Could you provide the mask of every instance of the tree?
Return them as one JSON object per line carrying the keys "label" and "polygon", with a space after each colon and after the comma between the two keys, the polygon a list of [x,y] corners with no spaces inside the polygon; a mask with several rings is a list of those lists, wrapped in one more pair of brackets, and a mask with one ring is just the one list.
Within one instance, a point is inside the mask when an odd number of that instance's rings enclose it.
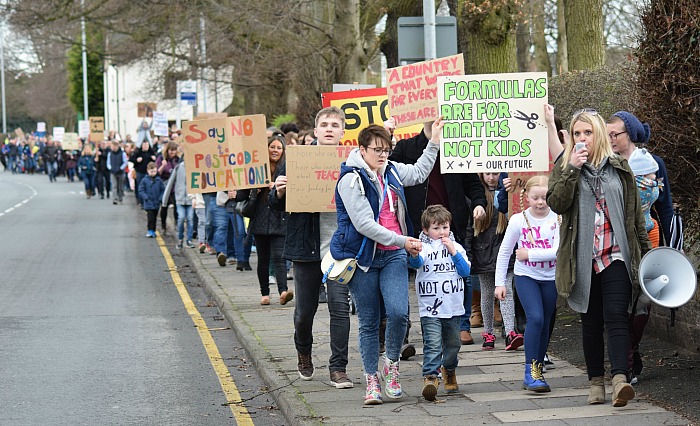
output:
{"label": "tree", "polygon": [[605,61],[605,49],[603,35],[603,23],[602,8],[603,0],[564,0],[567,44],[567,53],[569,70],[581,70],[592,69],[604,65]]}
{"label": "tree", "polygon": [[[88,49],[87,54],[87,82],[88,104],[89,115],[94,116],[102,116],[104,113],[104,103],[103,62],[102,55],[98,52],[92,49]],[[82,115],[84,108],[84,92],[83,77],[82,48],[81,43],[75,43],[70,49],[68,53],[67,63],[68,79],[69,83],[68,88],[68,99],[75,110]],[[91,34],[88,38],[92,38]]]}
{"label": "tree", "polygon": [[513,0],[467,0],[458,4],[457,13],[458,26],[462,27],[459,33],[459,49],[465,53],[465,73],[470,74],[517,72],[515,33],[515,22],[514,18],[517,2]]}

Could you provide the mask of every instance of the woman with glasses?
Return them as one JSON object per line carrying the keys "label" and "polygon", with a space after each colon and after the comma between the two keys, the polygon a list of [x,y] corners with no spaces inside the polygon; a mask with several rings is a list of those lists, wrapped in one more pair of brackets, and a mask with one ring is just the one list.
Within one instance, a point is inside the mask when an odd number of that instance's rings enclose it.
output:
{"label": "woman with glasses", "polygon": [[357,258],[358,269],[348,284],[357,309],[359,325],[359,344],[367,385],[365,404],[382,404],[382,398],[378,375],[380,303],[383,299],[387,319],[386,334],[386,355],[380,367],[381,375],[385,382],[385,395],[395,400],[403,395],[399,379],[399,356],[407,326],[408,290],[407,251],[415,256],[421,251],[421,242],[413,237],[411,222],[408,218],[404,187],[422,183],[430,172],[436,159],[443,123],[439,118],[432,126],[432,140],[414,166],[388,161],[392,145],[391,134],[380,125],[371,125],[361,131],[358,137],[359,147],[354,149],[341,167],[341,173],[336,189],[338,227],[331,240],[330,251],[335,259]]}
{"label": "woman with glasses", "polygon": [[[178,145],[174,142],[169,142],[163,147],[162,154],[157,157],[156,162],[157,172],[161,179],[166,185],[172,173],[179,162],[180,158],[178,154]],[[168,196],[167,203],[160,208],[160,215],[163,234],[166,234],[166,222],[169,206],[172,205],[175,207],[175,198],[172,192]],[[174,207],[173,210],[175,223],[177,223],[178,216],[177,211]]]}
{"label": "woman with glasses", "polygon": [[[589,404],[601,404],[605,402],[604,374],[604,329],[608,336],[608,357],[611,365],[613,406],[622,407],[635,396],[635,391],[627,381],[627,354],[629,338],[628,321],[628,309],[639,290],[638,267],[642,254],[651,249],[634,175],[625,159],[613,153],[608,139],[605,120],[593,110],[582,110],[574,114],[570,127],[571,138],[562,155],[556,162],[550,178],[547,203],[553,211],[561,215],[561,242],[557,255],[556,284],[559,294],[567,299],[570,307],[581,314],[583,348],[590,385]],[[553,107],[546,107],[545,111],[550,145],[558,138],[554,121]]]}

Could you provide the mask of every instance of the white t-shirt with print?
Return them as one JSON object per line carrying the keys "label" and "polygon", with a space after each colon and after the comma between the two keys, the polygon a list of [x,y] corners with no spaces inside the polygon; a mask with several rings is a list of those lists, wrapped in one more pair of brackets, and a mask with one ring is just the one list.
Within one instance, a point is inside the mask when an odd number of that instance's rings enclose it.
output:
{"label": "white t-shirt with print", "polygon": [[[430,243],[423,242],[421,251],[419,255],[423,261],[423,265],[417,270],[415,283],[416,293],[418,301],[420,317],[449,318],[463,315],[465,311],[463,303],[464,297],[464,280],[458,273],[456,267],[448,250],[441,240],[430,240]],[[456,251],[462,255],[467,262],[467,254],[463,247],[457,242],[453,241]]]}

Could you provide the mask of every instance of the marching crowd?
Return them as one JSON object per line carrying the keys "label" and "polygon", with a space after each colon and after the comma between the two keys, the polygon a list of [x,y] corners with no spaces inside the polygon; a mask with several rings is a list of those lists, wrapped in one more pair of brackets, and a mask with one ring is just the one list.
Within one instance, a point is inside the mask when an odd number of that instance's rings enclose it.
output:
{"label": "marching crowd", "polygon": [[[275,285],[282,306],[294,300],[294,340],[298,357],[298,372],[302,380],[312,380],[316,372],[311,355],[314,340],[312,329],[319,303],[327,303],[330,316],[330,380],[339,390],[355,386],[347,376],[351,297],[358,314],[360,351],[366,380],[365,404],[382,404],[382,398],[401,398],[400,362],[415,355],[415,346],[408,339],[410,309],[418,309],[423,342],[423,398],[434,401],[441,381],[446,392],[458,392],[456,371],[460,346],[474,344],[471,327],[483,327],[481,349],[514,351],[524,345],[523,389],[536,392],[551,391],[544,374],[555,366],[546,355],[556,316],[557,295],[564,297],[571,309],[581,314],[583,348],[590,385],[589,405],[605,403],[605,346],[611,368],[613,406],[625,406],[635,395],[633,386],[643,367],[638,348],[651,305],[639,291],[638,265],[644,252],[669,241],[672,210],[670,188],[663,160],[636,145],[649,142],[650,128],[629,112],[620,111],[606,121],[595,110],[585,109],[574,113],[568,131],[563,129],[551,106],[544,105],[549,150],[554,162],[552,173],[531,177],[520,194],[518,210],[509,210],[508,198],[515,185],[505,172],[441,174],[438,159],[443,120],[427,123],[415,138],[393,140],[394,121],[365,127],[358,136],[358,145],[343,164],[335,191],[337,213],[285,213],[287,181],[285,155],[287,145],[338,145],[345,130],[345,113],[333,106],[317,113],[313,130],[301,132],[294,124],[268,129],[268,153],[272,182],[265,188],[197,194],[187,193],[184,156],[178,144],[140,131],[136,141],[120,141],[116,134],[97,144],[86,143],[79,152],[64,151],[49,138],[30,136],[28,141],[9,140],[2,146],[2,164],[13,173],[47,173],[52,182],[60,175],[84,180],[86,197],[112,198],[114,204],[122,203],[125,190],[133,190],[137,202],[146,213],[146,237],[155,237],[158,215],[165,233],[169,206],[174,206],[178,250],[188,246],[216,256],[220,266],[235,265],[238,271],[252,270],[250,252],[257,251],[257,273],[262,305],[271,305],[270,288]],[[326,254],[336,260],[349,259],[357,266],[346,284],[330,279],[320,266]],[[414,282],[418,306],[409,306],[409,283]],[[294,289],[288,286],[288,278],[293,278]]]}

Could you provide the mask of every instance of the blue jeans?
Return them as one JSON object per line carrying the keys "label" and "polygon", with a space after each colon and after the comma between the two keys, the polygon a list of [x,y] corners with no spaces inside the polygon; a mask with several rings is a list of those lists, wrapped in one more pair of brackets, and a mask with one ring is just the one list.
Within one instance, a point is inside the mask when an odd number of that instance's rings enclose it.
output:
{"label": "blue jeans", "polygon": [[[465,313],[461,316],[460,325],[460,331],[471,331],[470,318],[471,314],[472,296],[472,275],[463,278],[464,284],[464,305]],[[476,279],[478,280],[478,276]]]}
{"label": "blue jeans", "polygon": [[228,217],[227,240],[227,257],[235,257],[238,262],[249,262],[252,244],[252,238],[247,238],[247,235],[243,216],[237,213],[227,212]]}
{"label": "blue jeans", "polygon": [[94,192],[95,186],[95,173],[93,172],[91,173],[83,173],[82,176],[86,192],[87,191],[89,190]]}
{"label": "blue jeans", "polygon": [[529,364],[533,359],[543,363],[549,340],[549,324],[554,310],[556,306],[557,296],[557,292],[554,281],[546,281],[538,280],[525,276],[521,276],[515,275],[515,283],[519,298],[525,313],[527,320],[524,337],[525,361]]}
{"label": "blue jeans", "polygon": [[193,209],[192,205],[186,205],[176,204],[177,213],[178,215],[177,224],[178,236],[178,240],[182,240],[184,236],[184,225],[185,219],[187,222],[187,241],[191,241],[193,233]]}
{"label": "blue jeans", "polygon": [[47,174],[49,175],[50,181],[56,180],[55,179],[57,170],[57,166],[58,166],[56,161],[48,161],[46,164]]}
{"label": "blue jeans", "polygon": [[408,319],[408,280],[407,255],[404,249],[397,250],[376,250],[372,264],[367,273],[358,268],[348,285],[357,309],[359,325],[359,345],[365,374],[373,374],[377,372],[379,357],[379,325],[381,313],[380,304],[381,297],[383,297],[387,320],[385,336],[386,352],[388,358],[393,361],[398,361],[406,331]]}
{"label": "blue jeans", "polygon": [[214,248],[217,253],[226,253],[227,245],[226,247],[227,237],[228,215],[225,208],[216,204],[216,195],[209,197],[209,202],[207,205],[207,215],[211,214],[212,237],[209,241],[210,246]]}
{"label": "blue jeans", "polygon": [[440,371],[440,367],[444,366],[446,370],[455,370],[458,364],[458,354],[461,347],[460,334],[461,315],[450,318],[420,317],[423,338],[424,354],[422,372],[423,376],[437,376]]}
{"label": "blue jeans", "polygon": [[[314,318],[319,306],[319,291],[322,280],[322,273],[319,260],[314,262],[294,262],[295,301],[294,322],[294,342],[298,353],[307,355],[312,353]],[[350,308],[348,302],[348,286],[330,280],[327,284],[328,309],[330,316],[330,342],[331,354],[328,367],[331,372],[336,371],[345,372],[348,362],[348,347],[350,327]]]}
{"label": "blue jeans", "polygon": [[205,227],[206,221],[205,217],[206,213],[205,214],[206,208],[195,208],[194,211],[196,216],[198,220],[197,225],[198,240],[200,243],[204,243],[206,239],[206,232]]}

